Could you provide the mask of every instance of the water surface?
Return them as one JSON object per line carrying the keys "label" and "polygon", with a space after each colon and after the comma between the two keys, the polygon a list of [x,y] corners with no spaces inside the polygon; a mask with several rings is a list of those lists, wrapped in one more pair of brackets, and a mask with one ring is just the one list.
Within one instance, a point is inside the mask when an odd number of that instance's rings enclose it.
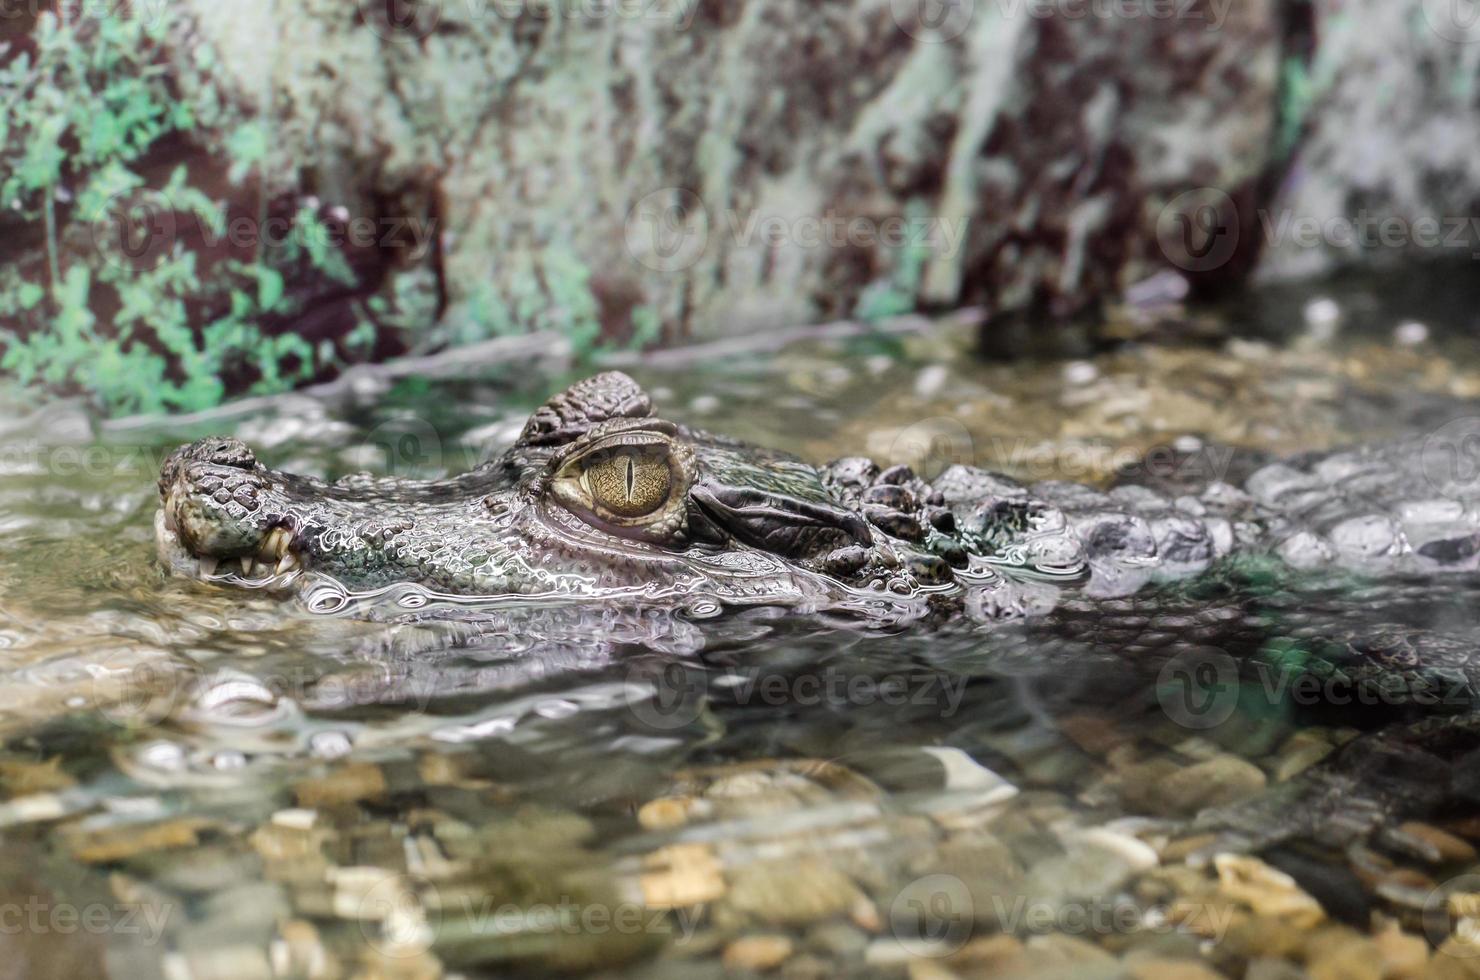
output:
{"label": "water surface", "polygon": [[[542,376],[514,365],[458,381],[408,381],[325,399],[296,396],[211,418],[105,427],[67,403],[11,421],[0,434],[0,732],[0,831],[7,846],[0,901],[40,908],[41,921],[0,940],[41,952],[37,975],[73,976],[102,959],[120,976],[273,977],[500,975],[568,970],[683,978],[777,968],[789,976],[968,974],[972,972],[1123,976],[1144,961],[1201,959],[1234,977],[1260,955],[1313,964],[1326,954],[1274,934],[1274,919],[1369,935],[1373,911],[1402,926],[1388,945],[1425,936],[1422,911],[1435,885],[1468,869],[1479,827],[1449,820],[1450,851],[1341,854],[1298,840],[1299,886],[1216,858],[1220,845],[1191,822],[1202,809],[1263,799],[1384,718],[1307,710],[1282,695],[1245,696],[1214,725],[1167,707],[1165,664],[1203,641],[1187,623],[1250,589],[1273,589],[1256,606],[1273,621],[1322,609],[1353,635],[1396,625],[1472,630],[1480,604],[1477,582],[1363,604],[1350,583],[1285,593],[1246,567],[1126,603],[1119,614],[989,629],[969,620],[892,629],[780,612],[512,606],[452,618],[411,611],[390,624],[292,599],[168,577],[152,558],[157,465],[177,443],[213,432],[243,437],[267,464],[333,478],[354,471],[432,478],[466,469],[512,439],[530,411],[582,369]],[[1336,310],[1286,302],[1210,314],[1186,343],[1131,344],[1085,359],[989,363],[972,356],[970,331],[865,336],[738,356],[631,367],[667,417],[821,460],[860,453],[934,472],[964,461],[1024,478],[1104,483],[1145,454],[1173,449],[1200,480],[1272,455],[1418,434],[1480,410],[1480,363],[1461,313],[1429,318],[1427,340],[1407,322],[1436,311],[1368,289],[1334,291]],[[1300,902],[1351,880],[1365,894],[1358,911]],[[96,928],[65,927],[54,910],[104,908]]]}

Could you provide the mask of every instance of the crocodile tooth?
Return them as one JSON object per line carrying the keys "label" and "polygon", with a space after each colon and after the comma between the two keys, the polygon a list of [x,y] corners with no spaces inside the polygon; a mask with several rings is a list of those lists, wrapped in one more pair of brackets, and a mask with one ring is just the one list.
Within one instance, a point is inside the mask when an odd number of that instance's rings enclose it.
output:
{"label": "crocodile tooth", "polygon": [[250,556],[242,556],[240,560],[242,568],[243,575],[249,577],[253,575],[256,567],[256,561]]}
{"label": "crocodile tooth", "polygon": [[199,564],[201,573],[206,576],[211,576],[216,573],[219,562],[217,558],[211,557],[203,557],[199,559]]}
{"label": "crocodile tooth", "polygon": [[285,528],[274,528],[266,537],[258,552],[259,557],[267,561],[275,562],[287,553],[291,540],[291,536]]}
{"label": "crocodile tooth", "polygon": [[290,552],[284,554],[278,562],[273,574],[280,575],[297,569],[299,565],[296,555]]}

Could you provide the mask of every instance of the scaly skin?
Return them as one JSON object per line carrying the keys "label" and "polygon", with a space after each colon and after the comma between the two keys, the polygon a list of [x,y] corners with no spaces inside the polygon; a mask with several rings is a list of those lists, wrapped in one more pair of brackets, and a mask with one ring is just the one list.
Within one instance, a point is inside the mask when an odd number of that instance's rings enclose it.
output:
{"label": "scaly skin", "polygon": [[[352,476],[331,484],[266,468],[236,439],[204,439],[175,451],[163,466],[158,537],[163,559],[177,569],[235,581],[298,582],[303,571],[332,577],[349,590],[370,591],[404,583],[445,595],[595,598],[629,597],[683,604],[705,598],[721,605],[770,604],[805,607],[962,606],[979,619],[1009,618],[1053,606],[1058,588],[1023,587],[1024,579],[1078,582],[1089,597],[1129,596],[1149,581],[1192,575],[1234,551],[1271,553],[1297,568],[1334,567],[1389,576],[1472,569],[1480,562],[1480,515],[1458,488],[1432,486],[1423,477],[1417,444],[1326,455],[1300,465],[1274,464],[1250,476],[1243,490],[1216,482],[1174,500],[1139,485],[1104,492],[1067,483],[1022,484],[970,467],[954,466],[929,485],[902,466],[883,471],[867,459],[845,459],[819,469],[786,455],[748,447],[654,418],[648,396],[627,376],[608,372],[574,386],[536,411],[513,447],[468,473],[435,483]],[[569,503],[586,493],[583,475],[602,449],[624,459],[661,460],[660,482],[671,487],[658,513],[620,527]]]}
{"label": "scaly skin", "polygon": [[[248,580],[276,570],[285,581],[303,570],[331,576],[350,590],[366,591],[409,582],[436,593],[464,596],[673,599],[702,596],[724,603],[803,604],[869,587],[912,596],[950,579],[943,560],[882,533],[836,499],[821,472],[791,457],[750,449],[652,418],[647,395],[625,376],[609,373],[575,386],[534,414],[515,446],[469,473],[438,482],[389,480],[360,475],[329,483],[267,469],[236,439],[206,439],[179,449],[165,462],[159,483],[163,505],[156,525],[162,557],[173,567],[219,577],[223,561]],[[674,492],[662,519],[651,526],[616,529],[583,517],[554,493],[560,466],[600,443],[613,440],[618,444],[660,442],[673,459]],[[942,508],[910,514],[941,519]]]}

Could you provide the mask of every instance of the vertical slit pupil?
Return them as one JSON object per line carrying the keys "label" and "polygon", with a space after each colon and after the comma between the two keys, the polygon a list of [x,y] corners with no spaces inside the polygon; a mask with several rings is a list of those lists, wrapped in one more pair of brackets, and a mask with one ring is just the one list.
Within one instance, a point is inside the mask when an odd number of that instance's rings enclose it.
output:
{"label": "vertical slit pupil", "polygon": [[635,468],[632,460],[629,456],[625,461],[626,467],[626,479],[627,499],[632,500],[635,485]]}

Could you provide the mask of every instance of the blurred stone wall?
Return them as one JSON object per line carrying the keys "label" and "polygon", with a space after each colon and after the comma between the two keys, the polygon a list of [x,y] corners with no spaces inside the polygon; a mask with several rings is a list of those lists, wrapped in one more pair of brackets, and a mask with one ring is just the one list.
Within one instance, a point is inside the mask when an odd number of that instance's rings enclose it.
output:
{"label": "blurred stone wall", "polygon": [[273,134],[269,176],[355,213],[426,222],[437,242],[402,268],[403,282],[435,293],[443,325],[429,343],[544,327],[617,340],[656,333],[669,341],[827,319],[982,303],[991,312],[1076,316],[1158,270],[1172,269],[1209,290],[1240,282],[1257,269],[1276,277],[1324,272],[1344,261],[1391,260],[1405,249],[1350,247],[1331,239],[1331,218],[1465,219],[1480,185],[1475,98],[1480,32],[1450,0],[535,0],[267,0],[252,5],[186,0],[193,26],[178,55],[191,57],[191,38],[209,40],[220,55],[217,84],[258,113]]}
{"label": "blurred stone wall", "polygon": [[242,5],[189,0],[194,30],[220,53],[219,83],[269,122],[274,152],[269,173],[356,213],[404,209],[435,221],[441,249],[424,260],[445,298],[449,334],[554,327],[620,338],[657,327],[669,340],[843,317],[982,303],[993,309],[1075,314],[1166,263],[1157,228],[1167,204],[1194,187],[1220,187],[1234,200],[1250,199],[1267,168],[1277,126],[1282,27],[1275,0],[912,2],[908,0],[447,0],[443,2],[287,0]]}
{"label": "blurred stone wall", "polygon": [[1311,0],[1310,45],[1297,86],[1291,86],[1289,115],[1299,134],[1293,160],[1260,217],[1264,254],[1262,272],[1270,277],[1287,278],[1322,274],[1346,263],[1388,265],[1418,259],[1469,261],[1480,256],[1480,19],[1480,5],[1461,0]]}

